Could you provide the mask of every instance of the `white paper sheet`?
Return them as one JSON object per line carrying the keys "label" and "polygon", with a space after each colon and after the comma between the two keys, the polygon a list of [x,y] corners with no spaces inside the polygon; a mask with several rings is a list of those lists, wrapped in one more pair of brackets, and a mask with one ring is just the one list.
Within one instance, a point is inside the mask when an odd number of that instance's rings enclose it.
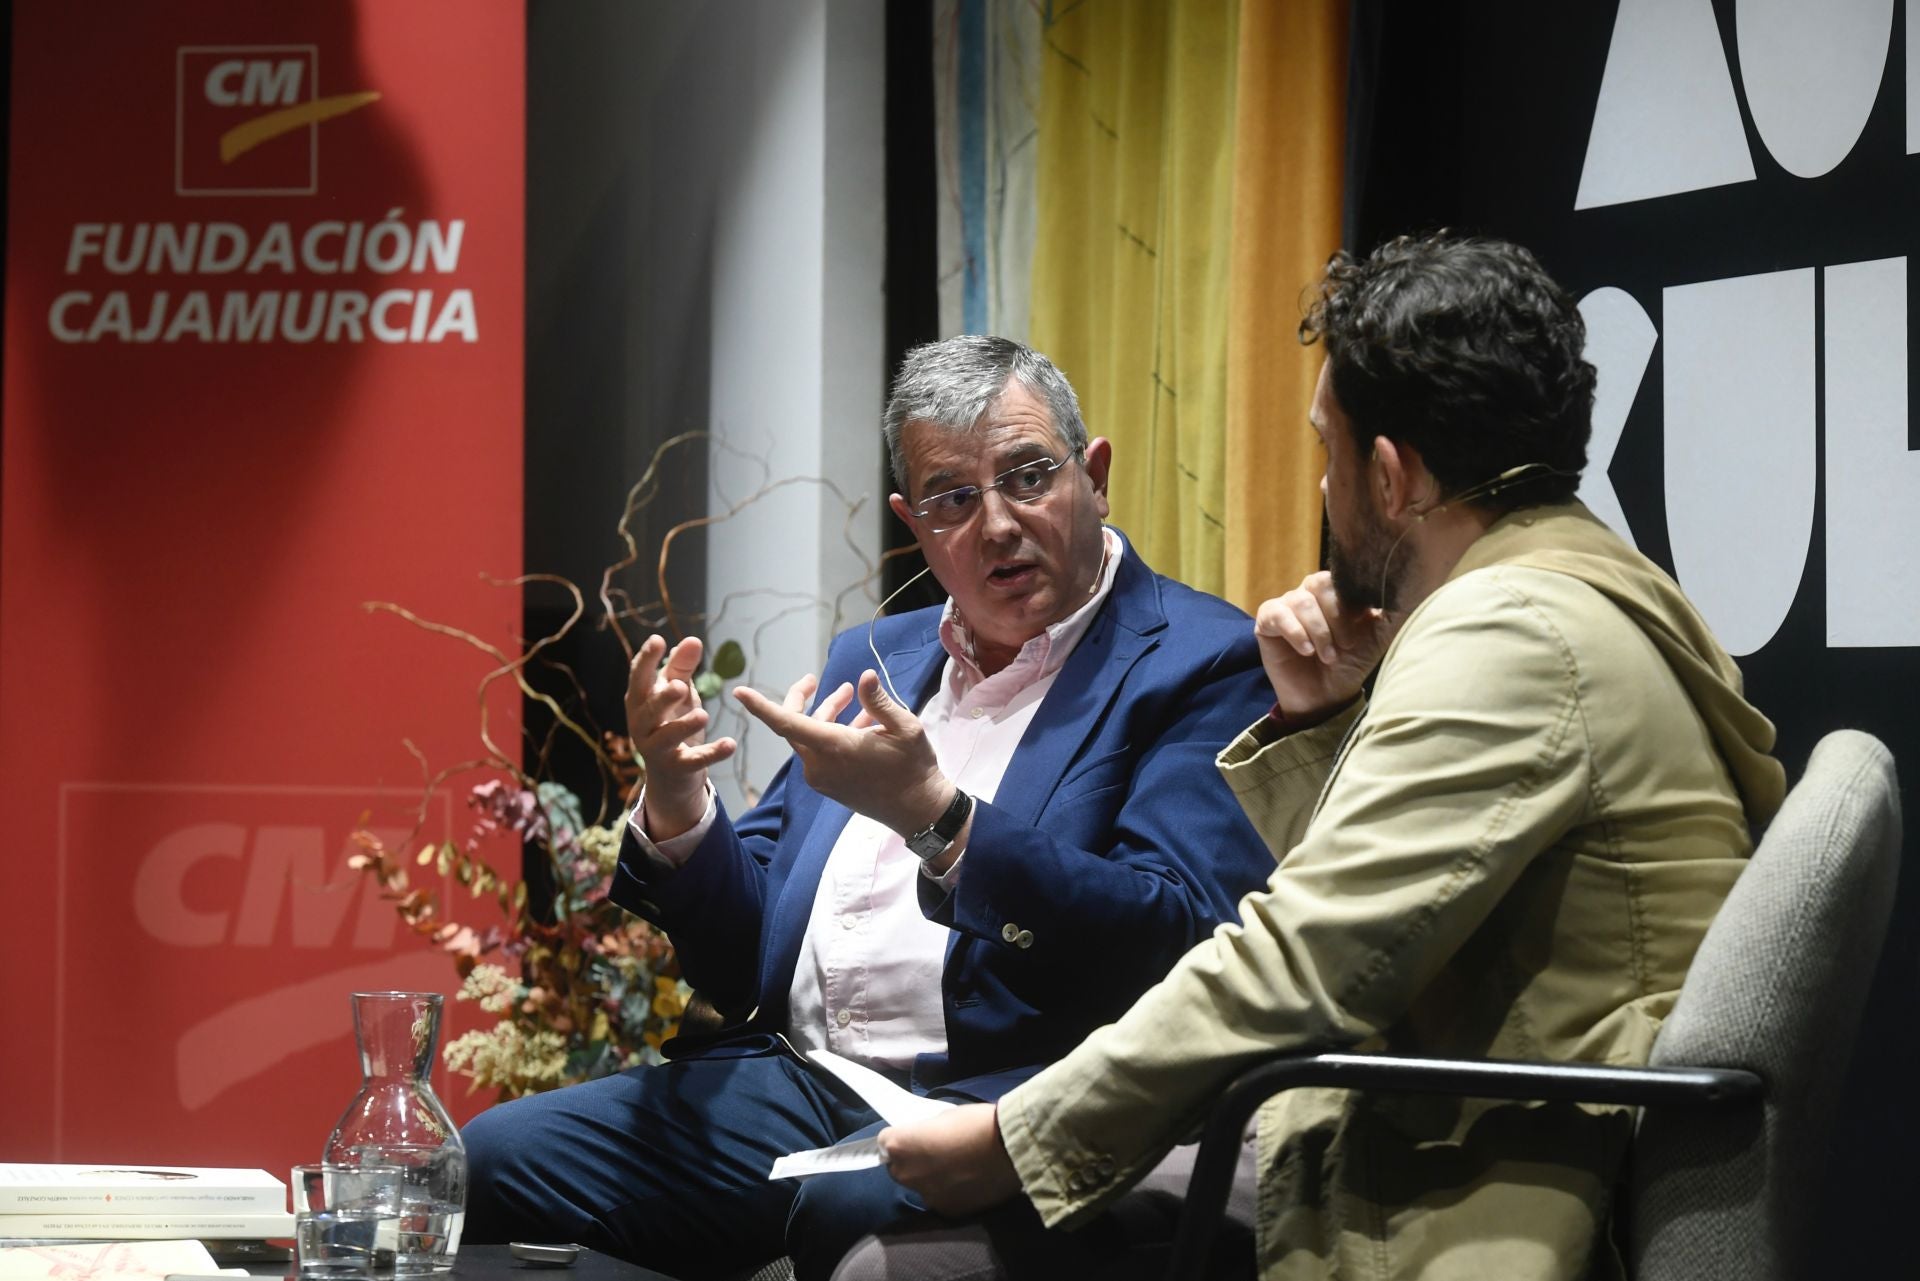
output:
{"label": "white paper sheet", "polygon": [[769,1175],[769,1179],[806,1178],[824,1174],[873,1168],[885,1165],[886,1161],[876,1139],[871,1138],[829,1147],[798,1152],[777,1159]]}
{"label": "white paper sheet", "polygon": [[850,1088],[890,1125],[903,1125],[930,1117],[954,1106],[951,1102],[918,1096],[870,1068],[823,1049],[808,1050],[806,1057],[809,1061],[837,1078]]}
{"label": "white paper sheet", "polygon": [[[825,1050],[808,1050],[807,1061],[843,1082],[890,1125],[903,1125],[939,1114],[955,1104],[913,1094],[876,1071]],[[823,1174],[874,1168],[887,1163],[875,1138],[825,1148],[801,1151],[777,1159],[768,1178],[805,1178]]]}

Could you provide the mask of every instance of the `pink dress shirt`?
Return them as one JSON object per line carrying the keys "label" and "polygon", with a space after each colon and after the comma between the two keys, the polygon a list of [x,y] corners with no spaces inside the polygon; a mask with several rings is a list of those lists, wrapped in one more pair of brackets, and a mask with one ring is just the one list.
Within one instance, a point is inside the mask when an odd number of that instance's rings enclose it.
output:
{"label": "pink dress shirt", "polygon": [[[898,833],[855,813],[842,831],[823,870],[789,994],[788,1038],[801,1053],[818,1047],[870,1066],[904,1072],[923,1054],[946,1052],[941,981],[951,930],[926,919],[919,906],[916,878],[927,874]],[[942,773],[978,802],[990,802],[1027,728],[1060,671],[1110,591],[1126,545],[1118,533],[1108,528],[1102,572],[1084,606],[1024,645],[1010,664],[988,677],[977,667],[965,624],[949,599],[940,622],[940,641],[949,654],[938,688],[919,714]],[[707,814],[692,830],[655,845],[643,832],[643,806],[637,802],[628,822],[642,845],[677,866],[693,853],[716,816],[711,791]],[[938,881],[949,890],[956,884],[966,861],[964,853]]]}

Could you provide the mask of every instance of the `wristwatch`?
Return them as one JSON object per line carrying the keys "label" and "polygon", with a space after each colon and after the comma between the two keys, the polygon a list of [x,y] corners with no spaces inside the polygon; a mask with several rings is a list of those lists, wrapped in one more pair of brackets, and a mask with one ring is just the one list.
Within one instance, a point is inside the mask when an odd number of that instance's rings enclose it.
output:
{"label": "wristwatch", "polygon": [[953,799],[945,810],[930,826],[906,837],[905,842],[908,849],[923,861],[937,857],[947,849],[959,835],[973,808],[973,798],[956,787]]}

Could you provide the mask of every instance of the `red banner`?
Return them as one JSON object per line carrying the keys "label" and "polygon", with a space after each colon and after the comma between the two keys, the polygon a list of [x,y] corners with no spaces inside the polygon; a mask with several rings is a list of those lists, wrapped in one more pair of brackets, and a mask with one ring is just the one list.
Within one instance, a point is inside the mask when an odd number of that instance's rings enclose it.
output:
{"label": "red banner", "polygon": [[[479,755],[476,689],[490,660],[362,604],[384,599],[509,647],[520,623],[519,591],[490,584],[520,572],[525,12],[513,0],[94,6],[62,0],[15,0],[0,517],[0,772],[7,802],[4,955],[12,990],[0,1079],[0,1158],[267,1166],[313,1159],[358,1083],[347,993],[376,986],[454,991],[452,964],[411,935],[344,859],[362,816],[397,837],[412,827],[423,772],[406,739],[436,768]],[[513,750],[518,701],[504,688],[492,710],[493,738]],[[461,823],[457,796],[428,806],[430,835]]]}

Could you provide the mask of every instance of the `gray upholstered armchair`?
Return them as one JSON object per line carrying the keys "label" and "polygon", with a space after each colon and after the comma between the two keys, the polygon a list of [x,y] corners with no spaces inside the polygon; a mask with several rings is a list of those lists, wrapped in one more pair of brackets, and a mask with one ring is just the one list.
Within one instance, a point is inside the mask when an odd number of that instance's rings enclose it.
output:
{"label": "gray upholstered armchair", "polygon": [[1171,1275],[1177,1280],[1209,1276],[1209,1243],[1229,1190],[1245,1126],[1262,1100],[1279,1090],[1309,1085],[1495,1097],[1642,1104],[1631,1164],[1625,1241],[1632,1274],[1644,1281],[1752,1281],[1820,1275],[1812,1257],[1815,1200],[1806,1191],[1822,1175],[1825,1145],[1893,902],[1901,845],[1900,803],[1892,759],[1883,745],[1863,732],[1839,731],[1823,739],[1710,929],[1646,1069],[1405,1059],[1338,1054],[1278,1059],[1245,1072],[1220,1099],[1203,1139],[1172,1254]]}

